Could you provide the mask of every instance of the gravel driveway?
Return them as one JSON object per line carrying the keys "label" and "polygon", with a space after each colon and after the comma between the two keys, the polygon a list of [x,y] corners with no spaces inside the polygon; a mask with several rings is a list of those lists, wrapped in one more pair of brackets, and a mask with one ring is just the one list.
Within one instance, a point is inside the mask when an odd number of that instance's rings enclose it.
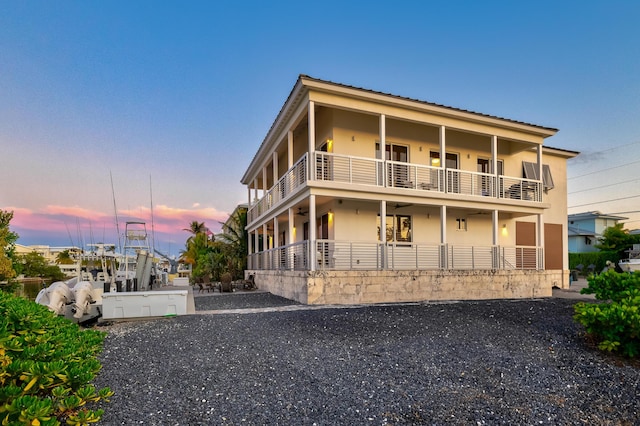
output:
{"label": "gravel driveway", "polygon": [[277,297],[266,293],[226,295],[233,299],[196,298],[196,309],[209,310],[218,305],[259,308],[261,299],[273,312],[195,315],[115,324],[104,328],[109,331],[101,358],[103,368],[95,383],[116,391],[110,403],[104,404],[103,425],[123,425],[316,424],[320,425],[401,424],[591,424],[631,425],[640,423],[640,369],[598,354],[584,343],[580,327],[571,320],[575,300],[553,298],[544,300],[492,301],[312,309],[278,311]]}

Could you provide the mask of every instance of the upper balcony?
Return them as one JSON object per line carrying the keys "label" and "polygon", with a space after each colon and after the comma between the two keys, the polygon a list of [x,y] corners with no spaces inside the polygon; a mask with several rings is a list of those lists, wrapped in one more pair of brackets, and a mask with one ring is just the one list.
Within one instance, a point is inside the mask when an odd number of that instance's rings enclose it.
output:
{"label": "upper balcony", "polygon": [[248,212],[248,222],[251,223],[273,208],[279,205],[301,187],[306,185],[308,181],[327,181],[356,186],[367,186],[373,188],[396,188],[400,191],[428,191],[432,193],[451,194],[462,197],[466,196],[528,201],[535,203],[542,203],[543,181],[500,175],[402,162],[343,155],[316,151],[311,156],[310,162],[306,153],[266,192],[264,196],[251,206]]}

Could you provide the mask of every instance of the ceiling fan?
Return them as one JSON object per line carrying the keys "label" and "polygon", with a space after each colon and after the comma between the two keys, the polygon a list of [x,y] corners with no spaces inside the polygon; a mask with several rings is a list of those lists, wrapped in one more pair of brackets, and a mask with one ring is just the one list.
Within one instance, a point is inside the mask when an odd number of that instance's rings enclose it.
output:
{"label": "ceiling fan", "polygon": [[302,216],[306,216],[307,214],[307,212],[303,212],[301,207],[299,207],[298,210],[299,211],[295,214]]}
{"label": "ceiling fan", "polygon": [[413,205],[409,203],[407,204],[403,204],[397,203],[393,206],[391,206],[395,209],[397,209],[405,207],[407,207]]}

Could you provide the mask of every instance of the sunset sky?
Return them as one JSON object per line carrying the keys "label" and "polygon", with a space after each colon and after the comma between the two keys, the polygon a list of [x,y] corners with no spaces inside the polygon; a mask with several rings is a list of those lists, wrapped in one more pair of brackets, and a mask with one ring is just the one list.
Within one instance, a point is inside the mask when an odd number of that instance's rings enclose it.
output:
{"label": "sunset sky", "polygon": [[116,242],[115,211],[122,226],[128,218],[145,220],[151,229],[151,196],[157,249],[176,255],[183,247],[188,234],[182,230],[193,220],[205,222],[214,233],[238,203],[247,202],[247,192],[238,181],[300,74],[560,129],[547,145],[584,152],[569,165],[569,204],[571,213],[596,209],[608,213],[640,210],[640,191],[634,176],[640,161],[640,3],[635,1],[439,2],[417,1],[230,2],[82,1],[0,1],[0,209],[15,211],[11,229],[20,235],[19,244],[78,245],[93,242]]}

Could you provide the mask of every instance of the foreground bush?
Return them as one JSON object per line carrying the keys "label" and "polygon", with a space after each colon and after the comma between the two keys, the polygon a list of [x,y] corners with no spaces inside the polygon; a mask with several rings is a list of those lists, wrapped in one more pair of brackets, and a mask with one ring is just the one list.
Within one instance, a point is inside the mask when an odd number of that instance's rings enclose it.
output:
{"label": "foreground bush", "polygon": [[590,276],[588,280],[589,286],[580,292],[587,294],[595,294],[595,298],[606,303],[577,303],[574,308],[575,312],[574,319],[584,326],[587,332],[597,340],[599,349],[611,352],[618,352],[630,357],[634,357],[640,353],[640,273],[617,273],[613,271],[608,271],[598,276]]}
{"label": "foreground bush", "polygon": [[592,275],[588,277],[588,286],[580,291],[583,294],[594,294],[597,299],[603,301],[612,301],[617,302],[621,299],[626,297],[626,292],[630,290],[640,289],[640,272],[626,273],[618,273],[612,270],[609,270],[598,275]]}
{"label": "foreground bush", "polygon": [[0,291],[0,424],[57,425],[62,421],[72,425],[85,425],[96,422],[101,418],[103,410],[90,410],[85,405],[102,399],[106,401],[113,393],[107,388],[97,390],[90,384],[101,367],[96,357],[101,350],[105,334],[94,330],[83,330],[71,322],[48,311],[46,307]]}

